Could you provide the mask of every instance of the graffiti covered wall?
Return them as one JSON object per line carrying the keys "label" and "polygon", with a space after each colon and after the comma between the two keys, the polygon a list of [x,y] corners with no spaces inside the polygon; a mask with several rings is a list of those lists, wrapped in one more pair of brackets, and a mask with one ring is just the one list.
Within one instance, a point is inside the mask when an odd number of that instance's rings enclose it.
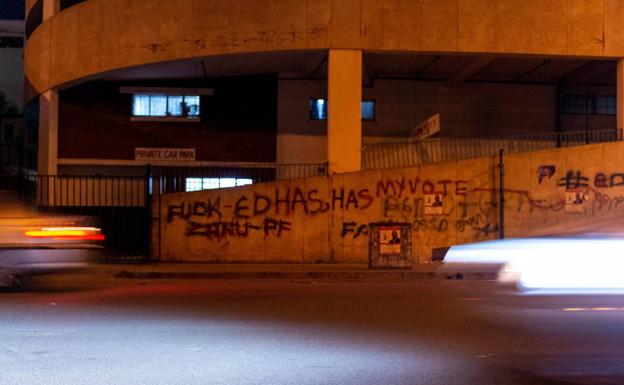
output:
{"label": "graffiti covered wall", "polygon": [[[500,205],[498,156],[408,168],[378,170],[254,185],[228,189],[163,195],[154,202],[154,255],[163,261],[250,262],[366,262],[368,257],[369,224],[382,222],[407,223],[411,226],[412,256],[416,262],[430,260],[434,249],[461,243],[499,238]],[[510,237],[562,233],[593,228],[601,223],[624,213],[624,147],[623,143],[613,143],[505,156],[504,198],[505,234]]]}

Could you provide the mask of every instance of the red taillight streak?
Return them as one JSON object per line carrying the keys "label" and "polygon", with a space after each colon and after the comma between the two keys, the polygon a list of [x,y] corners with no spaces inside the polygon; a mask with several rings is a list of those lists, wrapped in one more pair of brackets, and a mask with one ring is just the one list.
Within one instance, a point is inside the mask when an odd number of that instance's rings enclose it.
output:
{"label": "red taillight streak", "polygon": [[53,239],[58,240],[90,240],[101,241],[105,240],[105,236],[103,235],[90,235],[86,236],[63,236],[53,237]]}

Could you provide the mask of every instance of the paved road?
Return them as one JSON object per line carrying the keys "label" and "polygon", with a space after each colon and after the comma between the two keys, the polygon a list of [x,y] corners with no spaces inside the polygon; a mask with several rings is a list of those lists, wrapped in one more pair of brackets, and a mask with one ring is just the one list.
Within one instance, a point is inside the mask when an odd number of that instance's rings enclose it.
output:
{"label": "paved road", "polygon": [[131,280],[85,275],[39,279],[35,291],[0,294],[0,385],[78,384],[95,385],[152,384],[429,384],[624,384],[624,302],[617,298],[566,299],[510,296],[486,282],[431,280],[408,282],[273,281]]}

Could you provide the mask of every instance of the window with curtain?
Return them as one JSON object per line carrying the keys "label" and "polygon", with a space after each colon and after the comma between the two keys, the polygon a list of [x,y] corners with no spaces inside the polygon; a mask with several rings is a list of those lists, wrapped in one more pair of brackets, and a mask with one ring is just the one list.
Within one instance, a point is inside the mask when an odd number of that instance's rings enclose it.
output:
{"label": "window with curtain", "polygon": [[200,95],[176,95],[142,94],[133,94],[132,116],[140,118],[155,118],[165,120],[169,119],[176,120],[184,119],[193,120],[199,119],[200,113]]}

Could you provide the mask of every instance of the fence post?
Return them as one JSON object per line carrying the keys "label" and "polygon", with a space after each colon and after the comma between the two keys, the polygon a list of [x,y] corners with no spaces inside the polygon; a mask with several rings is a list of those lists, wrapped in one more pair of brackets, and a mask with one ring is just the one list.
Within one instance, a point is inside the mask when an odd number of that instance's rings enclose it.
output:
{"label": "fence post", "polygon": [[152,198],[150,188],[151,176],[152,172],[151,168],[151,164],[147,164],[144,185],[144,202],[146,209],[147,220],[146,239],[147,244],[145,249],[146,253],[144,260],[146,262],[150,260],[152,256],[151,250],[152,236]]}
{"label": "fence post", "polygon": [[504,149],[500,149],[499,152],[499,200],[500,204],[499,215],[499,238],[503,240],[505,236],[504,229],[505,224],[504,220],[505,218],[504,214],[505,208],[504,183],[504,178],[505,174],[504,167]]}

